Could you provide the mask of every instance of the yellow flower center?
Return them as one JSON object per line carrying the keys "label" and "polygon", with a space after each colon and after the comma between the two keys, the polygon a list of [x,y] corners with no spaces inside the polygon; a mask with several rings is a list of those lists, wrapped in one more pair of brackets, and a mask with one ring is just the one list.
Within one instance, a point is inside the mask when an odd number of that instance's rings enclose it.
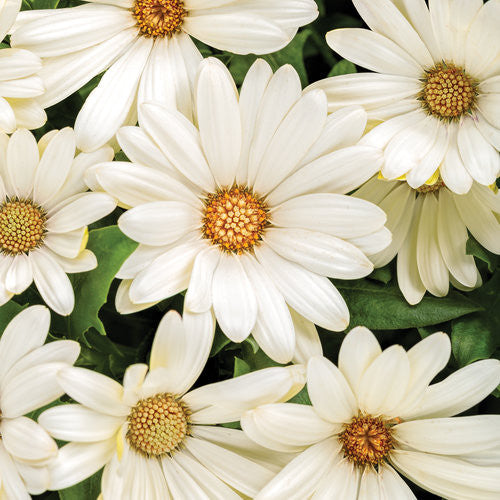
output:
{"label": "yellow flower center", "polygon": [[136,18],[138,26],[142,35],[148,37],[169,37],[179,30],[187,13],[181,0],[136,0],[132,10],[133,16]]}
{"label": "yellow flower center", "polygon": [[264,202],[246,188],[235,187],[229,190],[225,189],[209,196],[206,201],[205,216],[203,222],[203,233],[205,237],[211,240],[214,245],[218,245],[224,250],[240,254],[245,250],[249,250],[259,241],[264,230],[269,221],[267,208]]}
{"label": "yellow flower center", "polygon": [[6,201],[0,205],[0,243],[1,249],[4,253],[13,254],[26,253],[38,246],[42,243],[45,232],[46,215],[42,209],[30,200],[19,200],[16,198]]}
{"label": "yellow flower center", "polygon": [[389,423],[378,417],[364,416],[354,417],[351,422],[339,436],[339,439],[343,447],[344,456],[353,462],[359,465],[378,464],[385,458],[393,447],[393,440]]}
{"label": "yellow flower center", "polygon": [[149,398],[141,400],[133,407],[128,417],[128,429],[126,437],[131,447],[138,452],[149,457],[159,457],[173,452],[179,448],[189,431],[189,420],[190,412],[187,406],[170,394],[162,393]]}
{"label": "yellow flower center", "polygon": [[474,79],[467,75],[463,69],[452,64],[446,63],[439,63],[433,68],[427,71],[423,81],[424,85],[419,97],[425,110],[436,117],[451,120],[460,118],[463,115],[470,112],[475,106],[477,94],[477,84]]}
{"label": "yellow flower center", "polygon": [[425,194],[435,192],[439,190],[443,187],[445,187],[445,186],[444,182],[440,179],[433,184],[427,185],[429,184],[424,184],[418,188],[416,188],[417,193]]}

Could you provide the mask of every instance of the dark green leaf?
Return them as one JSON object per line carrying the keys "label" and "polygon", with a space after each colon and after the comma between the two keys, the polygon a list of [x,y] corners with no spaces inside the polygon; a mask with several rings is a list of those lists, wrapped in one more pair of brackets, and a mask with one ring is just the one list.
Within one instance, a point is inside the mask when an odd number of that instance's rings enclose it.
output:
{"label": "dark green leaf", "polygon": [[125,260],[132,252],[138,244],[127,238],[115,225],[90,231],[87,248],[95,253],[99,264],[97,268],[87,273],[76,274],[72,276],[75,292],[75,309],[69,317],[69,337],[78,338],[92,326],[101,334],[105,334],[104,326],[98,316],[98,312],[106,301],[109,289],[115,275]]}
{"label": "dark green leaf", "polygon": [[60,500],[93,500],[97,499],[101,492],[101,482],[102,470],[101,470],[89,478],[74,486],[59,491]]}
{"label": "dark green leaf", "polygon": [[237,377],[248,373],[252,370],[251,369],[248,363],[247,363],[243,360],[237,357],[234,357],[234,368],[233,377]]}
{"label": "dark green leaf", "polygon": [[470,237],[467,242],[466,247],[466,253],[475,257],[486,263],[490,272],[494,272],[499,266],[500,261],[500,257],[490,252],[485,249],[472,237]]}
{"label": "dark green leaf", "polygon": [[365,280],[347,281],[333,280],[335,284],[348,304],[351,315],[350,328],[361,325],[371,329],[389,330],[419,327],[441,323],[482,309],[482,307],[458,292],[451,291],[447,297],[437,298],[426,295],[418,305],[412,306],[407,303],[396,284],[384,285]]}
{"label": "dark green leaf", "polygon": [[23,310],[27,306],[22,306],[12,300],[0,307],[0,337],[3,332],[8,324],[17,314]]}
{"label": "dark green leaf", "polygon": [[349,61],[345,60],[340,61],[334,65],[332,69],[328,75],[330,77],[342,75],[347,74],[356,73],[356,68],[354,64]]}

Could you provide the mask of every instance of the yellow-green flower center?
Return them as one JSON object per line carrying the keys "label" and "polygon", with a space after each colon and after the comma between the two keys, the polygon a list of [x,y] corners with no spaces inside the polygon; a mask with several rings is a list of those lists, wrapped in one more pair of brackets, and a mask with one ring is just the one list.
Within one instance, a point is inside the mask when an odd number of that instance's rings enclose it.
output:
{"label": "yellow-green flower center", "polygon": [[132,15],[136,18],[139,29],[142,35],[148,37],[169,37],[180,30],[183,20],[187,13],[181,0],[136,0],[132,9]]}
{"label": "yellow-green flower center", "polygon": [[440,63],[433,68],[427,71],[423,81],[423,88],[419,96],[425,110],[429,113],[439,118],[451,120],[457,119],[473,110],[476,104],[477,92],[477,83],[461,68],[449,63]]}
{"label": "yellow-green flower center", "polygon": [[351,461],[359,465],[374,465],[383,461],[393,447],[393,440],[389,423],[378,417],[373,417],[369,416],[354,417],[351,422],[339,436],[343,449],[344,456]]}
{"label": "yellow-green flower center", "polygon": [[265,228],[269,221],[267,207],[263,201],[246,188],[234,187],[229,190],[225,189],[209,196],[205,203],[205,214],[203,222],[203,233],[205,237],[211,240],[214,245],[218,245],[224,250],[240,254],[246,250],[250,250],[260,239]]}
{"label": "yellow-green flower center", "polygon": [[417,193],[425,194],[434,192],[438,191],[445,186],[444,182],[439,178],[435,183],[431,184],[424,184],[418,188],[416,188]]}
{"label": "yellow-green flower center", "polygon": [[42,243],[45,232],[45,228],[46,216],[42,208],[36,205],[30,200],[19,200],[15,198],[7,201],[0,205],[0,246],[3,253],[13,254],[26,253],[38,246]]}
{"label": "yellow-green flower center", "polygon": [[149,457],[153,456],[158,457],[171,453],[177,450],[189,432],[189,420],[190,412],[187,406],[172,395],[167,393],[161,393],[149,398],[141,400],[133,407],[128,417],[128,429],[126,437],[131,447],[138,452]]}

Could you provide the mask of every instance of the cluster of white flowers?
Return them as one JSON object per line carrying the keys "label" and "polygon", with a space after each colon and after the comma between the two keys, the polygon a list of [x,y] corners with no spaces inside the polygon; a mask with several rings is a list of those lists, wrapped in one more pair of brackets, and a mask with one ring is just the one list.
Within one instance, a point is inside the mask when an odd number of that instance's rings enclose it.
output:
{"label": "cluster of white flowers", "polygon": [[[183,315],[170,310],[158,325],[148,363],[128,366],[122,384],[97,372],[74,366],[81,348],[77,342],[62,339],[45,345],[51,314],[44,306],[31,306],[14,317],[0,338],[0,499],[15,500],[77,484],[103,468],[102,499],[290,499],[395,500],[416,498],[396,470],[424,489],[448,499],[497,499],[500,495],[500,415],[456,416],[480,402],[500,384],[500,361],[493,359],[478,361],[433,384],[434,378],[447,365],[452,348],[445,333],[431,334],[407,352],[399,345],[382,350],[375,336],[363,326],[349,331],[342,344],[337,367],[324,356],[315,325],[337,332],[346,331],[350,321],[348,306],[330,278],[354,281],[397,258],[397,281],[409,304],[420,303],[426,291],[440,297],[448,294],[450,282],[463,291],[482,285],[473,257],[465,252],[469,233],[489,251],[500,255],[500,195],[496,187],[500,164],[500,0],[386,0],[352,0],[369,29],[338,29],[326,34],[327,43],[340,55],[372,72],[330,77],[303,89],[296,70],[287,64],[275,71],[262,58],[253,62],[239,91],[227,67],[217,58],[203,59],[192,37],[216,49],[242,54],[267,54],[287,46],[299,28],[315,20],[319,12],[314,0],[92,0],[77,7],[19,12],[21,0],[0,0],[0,41],[10,34],[10,48],[0,48],[0,306],[35,283],[42,300],[58,315],[70,315],[76,302],[68,273],[88,272],[99,264],[87,248],[88,226],[121,207],[118,228],[139,245],[118,270],[117,312],[133,314],[185,291]],[[210,355],[216,323],[232,342],[241,342],[251,335],[270,359],[285,366],[262,369],[236,378],[193,388]],[[46,123],[45,108],[61,101],[103,72],[81,109],[73,127],[50,131],[37,142],[31,131]],[[46,408],[35,423],[29,414],[65,394],[75,401]],[[306,386],[312,406],[287,402]],[[112,161],[118,149],[131,161]],[[53,438],[68,442],[59,449]]]}

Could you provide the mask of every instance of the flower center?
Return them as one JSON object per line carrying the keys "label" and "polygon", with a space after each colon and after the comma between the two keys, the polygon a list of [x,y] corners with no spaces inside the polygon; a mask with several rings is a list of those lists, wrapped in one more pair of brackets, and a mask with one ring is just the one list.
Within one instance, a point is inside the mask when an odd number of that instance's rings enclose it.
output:
{"label": "flower center", "polygon": [[149,457],[154,456],[158,457],[175,451],[185,438],[189,430],[189,418],[190,412],[186,405],[176,399],[172,394],[162,393],[149,398],[141,400],[133,407],[128,417],[128,429],[126,437],[131,447],[140,453]]}
{"label": "flower center", "polygon": [[433,68],[427,71],[423,80],[424,86],[419,96],[424,108],[429,113],[439,118],[443,118],[451,120],[456,119],[466,113],[470,112],[475,106],[477,94],[477,84],[471,77],[467,75],[463,69],[452,64],[444,63],[439,63]]}
{"label": "flower center", "polygon": [[187,13],[181,0],[136,0],[132,10],[133,16],[136,18],[141,34],[147,37],[160,37],[171,36],[176,32],[180,30],[183,20]]}
{"label": "flower center", "polygon": [[263,231],[268,223],[268,211],[265,203],[246,188],[236,187],[229,190],[225,189],[210,195],[205,202],[206,206],[203,229],[204,236],[212,241],[213,245],[218,245],[224,250],[240,254],[242,251],[251,249],[261,238]]}
{"label": "flower center", "polygon": [[445,187],[445,186],[444,182],[440,179],[439,179],[433,184],[424,184],[418,188],[416,188],[417,193],[425,194],[435,192],[439,190],[443,187]]}
{"label": "flower center", "polygon": [[354,417],[351,422],[339,436],[339,439],[343,446],[344,456],[359,465],[376,464],[380,463],[388,454],[393,447],[393,442],[390,427],[387,422],[378,417],[364,416],[359,417]]}
{"label": "flower center", "polygon": [[30,200],[19,200],[15,198],[7,201],[0,205],[0,244],[2,252],[10,254],[17,254],[31,250],[42,243],[45,230],[46,215],[42,209]]}

